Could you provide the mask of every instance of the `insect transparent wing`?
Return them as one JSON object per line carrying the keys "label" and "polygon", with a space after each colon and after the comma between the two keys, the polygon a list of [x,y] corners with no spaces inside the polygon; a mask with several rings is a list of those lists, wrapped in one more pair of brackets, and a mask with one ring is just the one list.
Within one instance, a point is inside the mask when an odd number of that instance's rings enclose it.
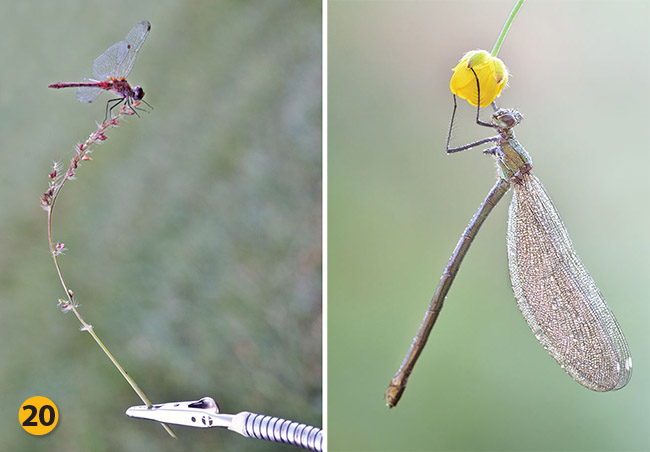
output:
{"label": "insect transparent wing", "polygon": [[[77,99],[81,102],[86,103],[90,103],[94,101],[104,90],[100,88],[96,87],[77,87]],[[97,82],[97,80],[85,79],[85,81],[90,82]]]}
{"label": "insect transparent wing", "polygon": [[120,41],[110,47],[94,60],[92,74],[94,78],[101,81],[110,78],[118,78],[117,73],[121,63],[122,63],[128,54],[129,50],[129,44],[125,41]]}
{"label": "insect transparent wing", "polygon": [[100,95],[103,90],[99,88],[93,87],[79,87],[77,90],[77,97],[80,102],[87,103],[91,103]]}
{"label": "insect transparent wing", "polygon": [[142,21],[134,26],[134,27],[126,36],[125,40],[130,46],[128,54],[120,63],[116,73],[116,78],[126,78],[131,71],[138,52],[148,35],[152,25],[147,21]]}
{"label": "insect transparent wing", "polygon": [[529,173],[524,176],[521,184],[514,184],[514,192],[509,211],[507,239],[510,274],[515,297],[524,317],[532,331],[543,346],[572,378],[589,389],[603,391],[619,389],[626,385],[631,375],[631,359],[625,338],[613,314],[596,285],[577,255],[557,210],[541,183],[535,176]]}

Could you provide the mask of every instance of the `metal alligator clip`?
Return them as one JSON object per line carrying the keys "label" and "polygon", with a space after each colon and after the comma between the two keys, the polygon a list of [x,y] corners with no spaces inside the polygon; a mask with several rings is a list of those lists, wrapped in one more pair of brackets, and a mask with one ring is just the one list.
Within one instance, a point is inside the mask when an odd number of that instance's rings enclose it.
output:
{"label": "metal alligator clip", "polygon": [[154,405],[150,408],[145,405],[131,407],[125,412],[128,417],[146,419],[164,423],[181,425],[202,428],[221,427],[238,433],[242,436],[295,445],[302,448],[318,452],[322,452],[322,429],[279,418],[246,412],[241,412],[237,414],[228,414],[220,413],[217,403],[209,396],[196,401],[173,402]]}

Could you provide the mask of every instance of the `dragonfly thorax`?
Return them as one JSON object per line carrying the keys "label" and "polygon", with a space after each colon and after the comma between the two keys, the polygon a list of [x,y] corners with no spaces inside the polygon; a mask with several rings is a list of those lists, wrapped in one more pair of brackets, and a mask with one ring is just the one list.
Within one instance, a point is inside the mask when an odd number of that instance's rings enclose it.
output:
{"label": "dragonfly thorax", "polygon": [[492,119],[493,124],[497,127],[501,129],[510,129],[517,125],[522,121],[523,117],[521,113],[516,110],[512,109],[499,109],[493,114]]}
{"label": "dragonfly thorax", "polygon": [[501,178],[511,183],[516,184],[522,183],[523,178],[532,168],[532,161],[527,153],[515,137],[513,128],[521,122],[523,118],[522,114],[516,110],[512,109],[499,109],[493,114],[492,119],[493,126],[497,129],[500,137],[493,137],[497,139],[495,147],[483,151],[495,157]]}

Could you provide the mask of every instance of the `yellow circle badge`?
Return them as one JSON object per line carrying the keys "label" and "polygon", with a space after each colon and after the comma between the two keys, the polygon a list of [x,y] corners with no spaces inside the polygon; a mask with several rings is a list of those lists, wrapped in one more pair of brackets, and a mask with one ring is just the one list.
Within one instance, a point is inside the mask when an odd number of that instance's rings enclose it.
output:
{"label": "yellow circle badge", "polygon": [[55,404],[48,398],[40,396],[34,396],[24,401],[20,407],[18,415],[20,425],[27,432],[33,435],[44,435],[49,433],[54,429],[57,424],[59,419],[58,410]]}

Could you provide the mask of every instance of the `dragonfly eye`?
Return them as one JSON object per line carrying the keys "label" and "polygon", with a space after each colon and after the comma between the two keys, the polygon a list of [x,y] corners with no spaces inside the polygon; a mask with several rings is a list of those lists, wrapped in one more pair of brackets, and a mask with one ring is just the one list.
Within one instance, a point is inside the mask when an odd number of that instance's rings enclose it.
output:
{"label": "dragonfly eye", "polygon": [[141,100],[144,96],[144,91],[140,86],[136,86],[134,89],[134,99],[137,100]]}
{"label": "dragonfly eye", "polygon": [[514,110],[499,110],[494,114],[493,118],[496,126],[503,128],[511,128],[515,126],[520,123],[523,118],[521,114]]}
{"label": "dragonfly eye", "polygon": [[513,115],[509,114],[498,119],[507,127],[511,127],[515,125],[515,119]]}

